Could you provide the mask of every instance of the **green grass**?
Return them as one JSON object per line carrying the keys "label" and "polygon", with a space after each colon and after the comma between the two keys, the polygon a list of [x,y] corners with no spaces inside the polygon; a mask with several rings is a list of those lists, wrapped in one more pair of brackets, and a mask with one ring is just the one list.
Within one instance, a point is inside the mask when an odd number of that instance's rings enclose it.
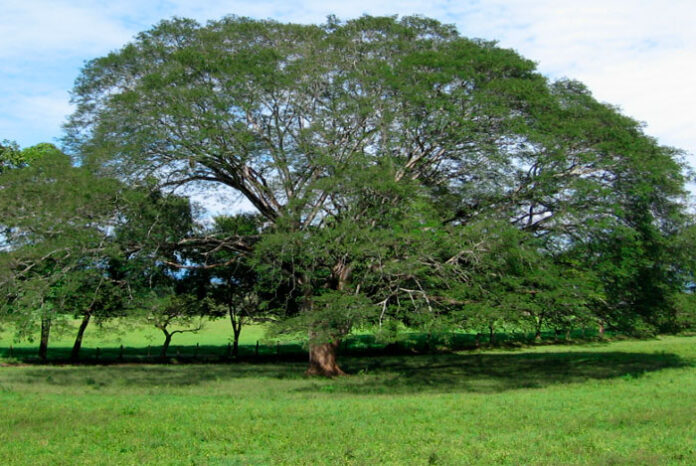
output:
{"label": "green grass", "polygon": [[[90,325],[85,334],[80,358],[85,362],[96,362],[117,361],[120,354],[120,346],[123,345],[125,360],[138,360],[147,359],[148,354],[154,360],[159,353],[164,337],[161,331],[152,326],[127,322],[121,323],[111,321],[107,327],[102,328],[97,325]],[[195,333],[174,334],[169,355],[175,358],[179,353],[191,359],[195,354],[201,359],[220,359],[227,355],[232,337],[232,329],[228,319],[219,319],[205,322],[202,330]],[[76,320],[63,325],[50,335],[48,361],[63,361],[68,359],[80,321]],[[14,358],[24,362],[37,361],[38,333],[32,340],[14,341],[12,329],[6,329],[0,336],[0,358],[9,356],[11,345]],[[241,354],[254,355],[256,343],[260,342],[260,354],[276,354],[276,341],[266,340],[265,327],[258,325],[244,326],[240,339]],[[285,342],[282,347],[285,353],[301,349],[301,344],[292,344]]]}
{"label": "green grass", "polygon": [[10,366],[0,368],[0,464],[473,464],[696,464],[696,337],[666,337],[651,341],[633,341],[575,346],[542,346],[523,350],[370,358],[345,358],[342,365],[354,375],[328,380],[303,377],[303,362],[243,364],[69,366]]}
{"label": "green grass", "polygon": [[[83,347],[90,348],[97,348],[117,347],[122,344],[127,347],[141,348],[149,345],[156,346],[161,345],[164,338],[162,332],[154,327],[140,324],[130,324],[125,320],[121,323],[117,321],[108,323],[104,329],[93,323],[88,327],[83,340]],[[218,319],[209,321],[205,321],[202,330],[196,333],[175,334],[172,345],[194,345],[199,342],[208,345],[222,346],[227,344],[232,336],[232,328],[228,319]],[[72,347],[80,320],[76,320],[65,328],[51,334],[50,346],[62,348]],[[264,327],[256,325],[243,327],[240,343],[245,344],[255,344],[256,341],[264,338]],[[12,333],[9,328],[4,332],[0,332],[0,347],[8,346],[12,340]],[[12,343],[18,348],[37,348],[38,334],[34,338],[34,342],[25,341]]]}
{"label": "green grass", "polygon": [[[160,330],[137,322],[112,320],[104,328],[91,323],[84,337],[80,360],[85,363],[130,362],[156,361],[164,338]],[[376,340],[370,329],[362,329],[343,339],[341,349],[346,354],[367,356],[400,353],[426,353],[439,350],[472,349],[476,348],[476,335],[467,333],[454,333],[437,336],[429,340],[425,334],[403,328],[397,343],[389,344]],[[228,319],[218,319],[204,322],[203,328],[195,333],[175,334],[168,355],[180,362],[212,362],[229,360],[232,329]],[[249,360],[274,358],[278,355],[285,357],[304,357],[306,350],[301,341],[269,338],[264,325],[249,325],[244,327],[241,334],[239,354],[242,359]],[[0,332],[0,357],[11,357],[20,362],[38,362],[38,333],[31,338],[15,342],[11,328],[6,327],[4,332]],[[79,322],[75,320],[55,325],[51,333],[48,355],[48,362],[59,363],[68,361]],[[533,341],[533,335],[526,333],[497,333],[495,347],[520,347]],[[596,330],[578,329],[573,331],[572,342],[597,340]],[[544,345],[553,342],[555,337],[552,331],[544,332]],[[483,347],[489,346],[485,334],[480,342]]]}

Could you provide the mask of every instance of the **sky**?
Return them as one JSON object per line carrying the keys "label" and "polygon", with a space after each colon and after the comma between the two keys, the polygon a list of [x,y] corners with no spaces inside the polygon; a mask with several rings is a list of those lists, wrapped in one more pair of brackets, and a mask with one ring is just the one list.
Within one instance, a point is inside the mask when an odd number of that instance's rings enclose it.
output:
{"label": "sky", "polygon": [[524,56],[537,62],[539,70],[551,79],[570,78],[584,82],[598,100],[616,105],[626,114],[646,124],[646,132],[663,144],[684,149],[692,166],[696,166],[696,84],[696,0],[430,0],[355,0],[255,1],[194,0],[0,0],[0,139],[16,140],[23,148],[44,141],[57,143],[62,134],[61,126],[71,109],[69,92],[84,62],[122,47],[138,33],[166,18],[177,16],[193,18],[201,22],[231,14],[299,23],[322,23],[330,13],[347,20],[361,15],[425,15],[456,26],[463,36],[495,40],[503,47],[514,49]]}

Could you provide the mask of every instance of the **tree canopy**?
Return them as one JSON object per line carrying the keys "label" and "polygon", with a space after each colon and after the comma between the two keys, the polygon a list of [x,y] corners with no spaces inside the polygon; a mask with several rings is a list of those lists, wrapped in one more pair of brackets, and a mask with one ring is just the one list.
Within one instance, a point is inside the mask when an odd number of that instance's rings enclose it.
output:
{"label": "tree canopy", "polygon": [[[685,223],[683,163],[678,150],[662,146],[644,133],[641,125],[609,105],[597,102],[583,84],[568,80],[551,82],[536,71],[534,63],[492,42],[464,38],[452,27],[424,17],[364,17],[344,22],[331,17],[322,25],[287,24],[231,16],[202,25],[187,19],[165,20],[120,50],[87,63],[72,92],[76,110],[67,125],[66,145],[85,167],[135,183],[156,181],[159,188],[187,185],[227,185],[249,201],[265,221],[254,232],[215,233],[205,238],[180,238],[178,243],[234,251],[250,258],[268,298],[265,305],[279,313],[286,324],[299,321],[310,334],[310,372],[339,374],[333,351],[339,339],[357,325],[382,325],[385,319],[428,326],[499,308],[535,323],[537,329],[548,319],[567,323],[570,316],[586,316],[590,305],[603,326],[638,321],[664,329],[673,321],[669,296],[682,291],[686,278],[676,266],[669,245]],[[208,266],[213,253],[203,255],[200,266]],[[499,244],[505,244],[504,257],[495,255]]]}

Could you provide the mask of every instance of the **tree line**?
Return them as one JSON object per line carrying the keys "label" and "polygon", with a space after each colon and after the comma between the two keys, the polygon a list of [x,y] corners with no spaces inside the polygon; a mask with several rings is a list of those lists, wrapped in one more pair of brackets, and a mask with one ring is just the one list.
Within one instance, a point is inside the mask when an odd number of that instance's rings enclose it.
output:
{"label": "tree line", "polygon": [[[12,321],[19,337],[40,330],[42,346],[55,322],[72,316],[82,319],[74,353],[90,320],[141,315],[162,331],[169,343],[174,322],[195,330],[201,315],[226,315],[231,321],[235,343],[246,319],[266,321],[275,333],[300,335],[309,344],[309,374],[341,375],[335,352],[342,338],[357,328],[370,328],[381,338],[390,339],[404,326],[429,332],[460,330],[494,333],[507,328],[526,328],[540,337],[542,330],[593,326],[641,335],[694,328],[694,230],[685,186],[689,173],[682,151],[661,145],[613,106],[596,101],[584,84],[570,80],[551,81],[537,72],[534,63],[492,42],[462,37],[455,28],[424,17],[364,17],[344,22],[331,16],[321,25],[286,24],[231,16],[202,25],[187,19],[165,20],[118,51],[86,63],[72,93],[76,109],[66,124],[62,150],[46,144],[24,149],[3,142],[0,177],[2,241],[3,322]],[[174,194],[179,186],[213,190],[218,186],[230,187],[255,208],[253,215],[232,212],[201,224],[188,199]]]}

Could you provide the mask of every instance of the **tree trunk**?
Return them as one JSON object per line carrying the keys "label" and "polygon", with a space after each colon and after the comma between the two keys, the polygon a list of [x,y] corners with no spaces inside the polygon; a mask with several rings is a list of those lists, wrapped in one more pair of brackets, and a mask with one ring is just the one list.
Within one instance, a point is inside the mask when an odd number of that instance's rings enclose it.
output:
{"label": "tree trunk", "polygon": [[313,344],[309,344],[309,366],[306,372],[307,375],[312,375],[330,377],[345,375],[338,365],[336,359],[336,351],[340,343],[339,339],[329,343]]}
{"label": "tree trunk", "polygon": [[239,343],[239,339],[241,331],[241,329],[237,330],[236,328],[234,331],[233,347],[232,350],[232,354],[235,360],[238,359],[238,355],[239,351],[238,352]]}
{"label": "tree trunk", "polygon": [[50,333],[51,322],[50,318],[43,317],[41,321],[41,331],[40,344],[38,354],[39,358],[46,361],[47,357],[47,351]]}
{"label": "tree trunk", "polygon": [[542,338],[542,334],[541,330],[544,322],[545,313],[541,313],[536,319],[535,338],[535,342],[537,343],[541,342]]}
{"label": "tree trunk", "polygon": [[229,314],[231,323],[233,330],[233,342],[232,355],[235,360],[239,359],[238,358],[238,354],[239,340],[241,332],[242,326],[242,316],[237,319],[235,318],[235,314],[232,308],[233,307],[229,307]]}
{"label": "tree trunk", "polygon": [[[305,375],[332,377],[346,375],[340,368],[337,363],[336,354],[340,344],[339,338],[336,338],[329,342],[325,343],[312,343],[313,340],[316,335],[310,327],[309,334],[309,366]],[[335,283],[335,289],[340,291],[345,289],[353,269],[353,265],[348,265],[341,261],[332,269],[332,278]],[[311,311],[312,307],[311,294],[308,287],[306,292],[303,306]]]}
{"label": "tree trunk", "polygon": [[91,316],[91,312],[87,312],[84,316],[79,327],[73,347],[71,353],[71,360],[76,362],[79,358],[79,354],[81,349],[83,337],[86,329],[89,323]]}
{"label": "tree trunk", "polygon": [[601,322],[599,324],[598,334],[599,332],[599,338],[603,339],[604,338],[605,328],[604,324],[605,323]]}
{"label": "tree trunk", "polygon": [[489,325],[489,345],[493,345],[495,342],[495,329],[493,325]]}
{"label": "tree trunk", "polygon": [[172,336],[173,335],[163,330],[163,332],[165,335],[165,340],[162,347],[160,355],[161,359],[165,360],[167,356],[167,352],[171,342]]}

